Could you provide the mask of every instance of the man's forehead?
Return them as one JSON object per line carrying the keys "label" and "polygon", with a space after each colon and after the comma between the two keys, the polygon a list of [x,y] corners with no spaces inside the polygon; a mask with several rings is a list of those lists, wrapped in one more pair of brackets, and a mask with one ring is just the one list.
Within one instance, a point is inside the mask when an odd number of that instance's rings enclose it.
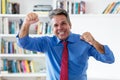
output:
{"label": "man's forehead", "polygon": [[56,16],[58,17],[53,17],[52,20],[52,22],[62,22],[66,21],[66,17],[60,17]]}

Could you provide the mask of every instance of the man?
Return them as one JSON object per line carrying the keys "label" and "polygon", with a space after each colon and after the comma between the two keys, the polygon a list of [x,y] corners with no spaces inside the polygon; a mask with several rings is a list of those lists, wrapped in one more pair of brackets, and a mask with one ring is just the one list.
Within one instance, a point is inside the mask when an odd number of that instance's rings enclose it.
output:
{"label": "man", "polygon": [[[66,80],[87,80],[87,76],[86,71],[88,67],[88,60],[90,56],[94,57],[97,60],[106,63],[113,63],[114,61],[114,56],[112,52],[107,45],[103,45],[96,41],[93,37],[90,32],[86,32],[81,35],[72,33],[70,30],[72,25],[71,24],[69,17],[69,16],[65,10],[63,9],[56,9],[52,11],[51,11],[49,15],[51,21],[53,33],[54,33],[54,36],[51,37],[47,36],[42,37],[34,38],[29,37],[29,29],[30,25],[39,21],[38,16],[37,14],[33,13],[29,13],[26,17],[23,24],[21,29],[18,35],[17,34],[18,45],[23,48],[26,49],[34,51],[37,51],[45,53],[47,62],[47,79],[50,80],[62,80],[61,78],[61,74],[62,68],[61,70],[62,58],[63,44],[61,44],[65,41],[67,41],[68,57],[68,79],[63,79]],[[65,75],[64,77],[66,77]]]}

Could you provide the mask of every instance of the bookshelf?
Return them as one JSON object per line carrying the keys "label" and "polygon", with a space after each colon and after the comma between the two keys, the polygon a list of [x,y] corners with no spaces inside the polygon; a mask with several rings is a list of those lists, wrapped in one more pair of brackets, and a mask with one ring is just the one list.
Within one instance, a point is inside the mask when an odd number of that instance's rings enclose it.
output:
{"label": "bookshelf", "polygon": [[[102,78],[107,79],[111,78],[111,79],[115,80],[117,79],[119,80],[120,78],[118,74],[120,74],[119,68],[118,66],[120,65],[119,62],[119,51],[120,53],[119,47],[119,43],[120,39],[118,34],[120,34],[119,30],[119,26],[120,16],[119,14],[102,14],[102,13],[107,6],[108,4],[113,2],[113,0],[100,1],[92,0],[84,0],[86,3],[86,12],[83,16],[83,14],[70,14],[70,16],[72,23],[72,31],[76,33],[80,33],[80,34],[86,31],[90,31],[95,37],[97,40],[104,44],[105,43],[106,45],[106,43],[112,48],[116,58],[116,63],[112,65],[108,65],[97,62],[93,59],[90,59],[90,61],[88,71],[88,78],[92,79],[97,78],[94,80],[103,80],[100,76],[98,76],[102,74],[104,75]],[[18,21],[21,19],[23,20],[26,15],[28,12],[32,12],[33,8],[33,5],[38,4],[52,5],[54,9],[56,6],[56,0],[34,0],[9,0],[12,2],[18,2],[20,5],[20,14],[0,14],[0,24],[4,22],[1,22],[1,19],[7,18],[9,22],[10,21],[14,20]],[[19,60],[27,59],[28,60],[41,60],[39,59],[45,60],[45,55],[43,54],[6,54],[1,52],[1,42],[3,38],[6,41],[11,41],[15,42],[16,33],[12,34],[6,34],[2,33],[2,30],[0,26],[0,58],[0,59]],[[39,80],[45,80],[45,78],[46,74],[44,73],[13,73],[0,73],[0,80]],[[39,16],[40,20],[47,22],[48,21],[47,16],[46,14],[40,14]],[[34,37],[45,35],[44,34],[40,35],[36,35],[35,32],[31,31],[34,33],[30,35]],[[79,2],[79,0],[75,0],[77,2]],[[76,23],[80,23],[81,24],[76,24]],[[96,74],[96,77],[93,75]],[[71,0],[72,1],[74,2],[74,0]],[[33,30],[33,29],[34,28],[30,29]],[[120,0],[115,0],[118,1]],[[115,75],[112,74],[114,73]],[[1,24],[0,25],[1,26],[2,26]],[[45,62],[44,60],[43,62]],[[0,1],[1,3],[1,0]],[[29,4],[26,4],[27,3]],[[111,76],[113,77],[110,77]],[[99,78],[101,79],[98,79]]]}
{"label": "bookshelf", "polygon": [[[46,76],[46,64],[45,55],[42,53],[34,52],[21,49],[20,50],[19,52],[18,46],[17,48],[16,45],[14,45],[16,42],[16,36],[19,31],[21,25],[23,20],[28,12],[33,12],[33,6],[36,5],[49,5],[53,6],[52,3],[54,3],[50,0],[45,1],[43,0],[24,0],[7,0],[10,1],[12,3],[17,3],[21,6],[19,6],[20,12],[19,14],[10,14],[6,13],[2,14],[2,10],[1,9],[4,9],[0,6],[0,22],[1,23],[3,24],[0,24],[0,61],[0,80],[45,80]],[[32,72],[24,72],[23,70],[21,74],[21,72],[17,72],[3,71],[3,67],[4,61],[7,62],[11,62],[11,63],[15,61],[15,64],[18,60],[22,65],[22,62],[29,62],[30,60],[31,64],[29,63],[29,66],[33,65],[33,67],[34,69],[30,71]],[[50,32],[48,33],[44,31],[44,33],[38,34],[38,27],[39,27],[42,27],[37,25],[39,24],[37,23],[32,25],[30,31],[30,36],[35,37],[46,35],[50,35]],[[40,19],[42,23],[40,24],[43,26],[45,26],[45,24],[48,24],[48,17],[47,13],[41,13],[39,16]],[[9,52],[8,46],[10,48],[12,48],[8,45],[11,44],[15,46],[18,50],[13,50],[13,52]],[[14,25],[14,27],[12,29],[9,23],[12,22]],[[2,51],[3,46],[4,44],[4,50],[6,50],[7,51]],[[1,1],[3,0],[0,0],[0,4],[1,6],[2,5]],[[28,3],[27,5],[25,4]],[[33,27],[36,26],[37,26],[37,27]],[[7,43],[7,47],[6,45]],[[2,66],[2,70],[1,68]],[[11,30],[13,31],[10,31]]]}
{"label": "bookshelf", "polygon": [[[41,64],[41,69],[38,70],[42,70],[40,72],[36,72],[32,73],[34,72],[28,73],[25,72],[21,73],[17,73],[11,72],[13,73],[9,72],[11,73],[4,71],[0,71],[0,78],[2,78],[2,80],[6,79],[9,80],[18,80],[15,78],[19,77],[18,78],[22,79],[22,77],[26,77],[26,80],[28,79],[30,80],[31,77],[33,78],[31,80],[36,79],[34,80],[39,80],[43,79],[44,80],[45,78],[45,70],[46,72],[45,65],[45,55],[42,53],[38,53],[36,54],[35,52],[35,54],[31,51],[27,51],[22,49],[22,53],[21,50],[19,53],[19,50],[14,50],[17,52],[12,51],[14,52],[9,52],[9,49],[4,52],[2,52],[2,49],[1,51],[3,45],[2,42],[3,40],[3,42],[5,41],[4,45],[8,44],[6,45],[8,46],[4,46],[4,49],[8,48],[9,46],[8,47],[9,42],[15,42],[16,44],[16,37],[17,33],[14,33],[12,34],[8,32],[6,33],[3,32],[3,30],[1,30],[0,37],[0,60],[8,59],[7,60],[7,61],[12,60],[20,60],[20,61],[24,60],[35,61],[39,62],[40,66]],[[27,15],[23,14],[0,14],[0,18],[2,19],[7,18],[7,23],[12,20],[13,21],[19,21],[21,19],[25,19],[23,18]],[[29,35],[32,37],[34,37],[50,35],[51,34],[41,34],[43,35],[35,34],[35,33],[31,31],[32,33]],[[39,18],[45,21],[48,21],[47,16],[48,15],[40,15]],[[2,28],[6,30],[8,28]],[[33,30],[32,27],[31,30]]]}

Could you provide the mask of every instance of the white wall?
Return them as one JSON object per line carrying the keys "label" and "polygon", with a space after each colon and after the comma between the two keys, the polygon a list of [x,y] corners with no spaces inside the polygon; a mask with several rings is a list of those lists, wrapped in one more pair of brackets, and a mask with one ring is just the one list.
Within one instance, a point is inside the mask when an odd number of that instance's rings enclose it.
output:
{"label": "white wall", "polygon": [[80,16],[82,15],[71,16],[72,28],[72,30],[73,32],[82,34],[82,33],[87,31],[91,32],[93,36],[94,36],[96,40],[103,44],[107,44],[110,47],[114,54],[115,58],[115,63],[111,64],[106,64],[99,62],[92,58],[90,58],[89,63],[88,73],[88,77],[99,78],[97,79],[102,78],[111,80],[110,79],[116,80],[114,79],[118,79],[120,80],[120,75],[119,77],[120,71],[120,36],[119,38],[120,30],[120,22],[119,24],[120,19],[120,15],[102,15],[98,14],[100,15],[84,15]]}

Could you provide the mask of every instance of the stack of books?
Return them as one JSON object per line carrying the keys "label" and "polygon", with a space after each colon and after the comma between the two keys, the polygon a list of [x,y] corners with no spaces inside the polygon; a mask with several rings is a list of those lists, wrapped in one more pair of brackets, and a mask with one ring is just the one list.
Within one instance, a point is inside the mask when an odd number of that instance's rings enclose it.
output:
{"label": "stack of books", "polygon": [[120,1],[116,2],[113,2],[108,5],[103,12],[103,14],[119,14],[120,12]]}
{"label": "stack of books", "polygon": [[19,14],[20,12],[20,4],[16,2],[11,2],[8,0],[0,0],[1,2],[0,4],[1,8],[0,12],[1,11],[0,13],[3,14]]}
{"label": "stack of books", "polygon": [[35,12],[39,14],[47,14],[52,10],[52,6],[50,5],[34,5],[33,10]]}
{"label": "stack of books", "polygon": [[86,2],[84,1],[72,1],[68,0],[70,1],[66,0],[58,0],[56,3],[56,8],[62,8],[66,10],[69,14],[85,14],[86,8]]}
{"label": "stack of books", "polygon": [[15,60],[3,59],[2,62],[2,68],[1,73],[46,73],[46,69],[45,62],[42,61],[44,60],[39,61],[31,60],[25,60],[27,59],[23,60]]}

